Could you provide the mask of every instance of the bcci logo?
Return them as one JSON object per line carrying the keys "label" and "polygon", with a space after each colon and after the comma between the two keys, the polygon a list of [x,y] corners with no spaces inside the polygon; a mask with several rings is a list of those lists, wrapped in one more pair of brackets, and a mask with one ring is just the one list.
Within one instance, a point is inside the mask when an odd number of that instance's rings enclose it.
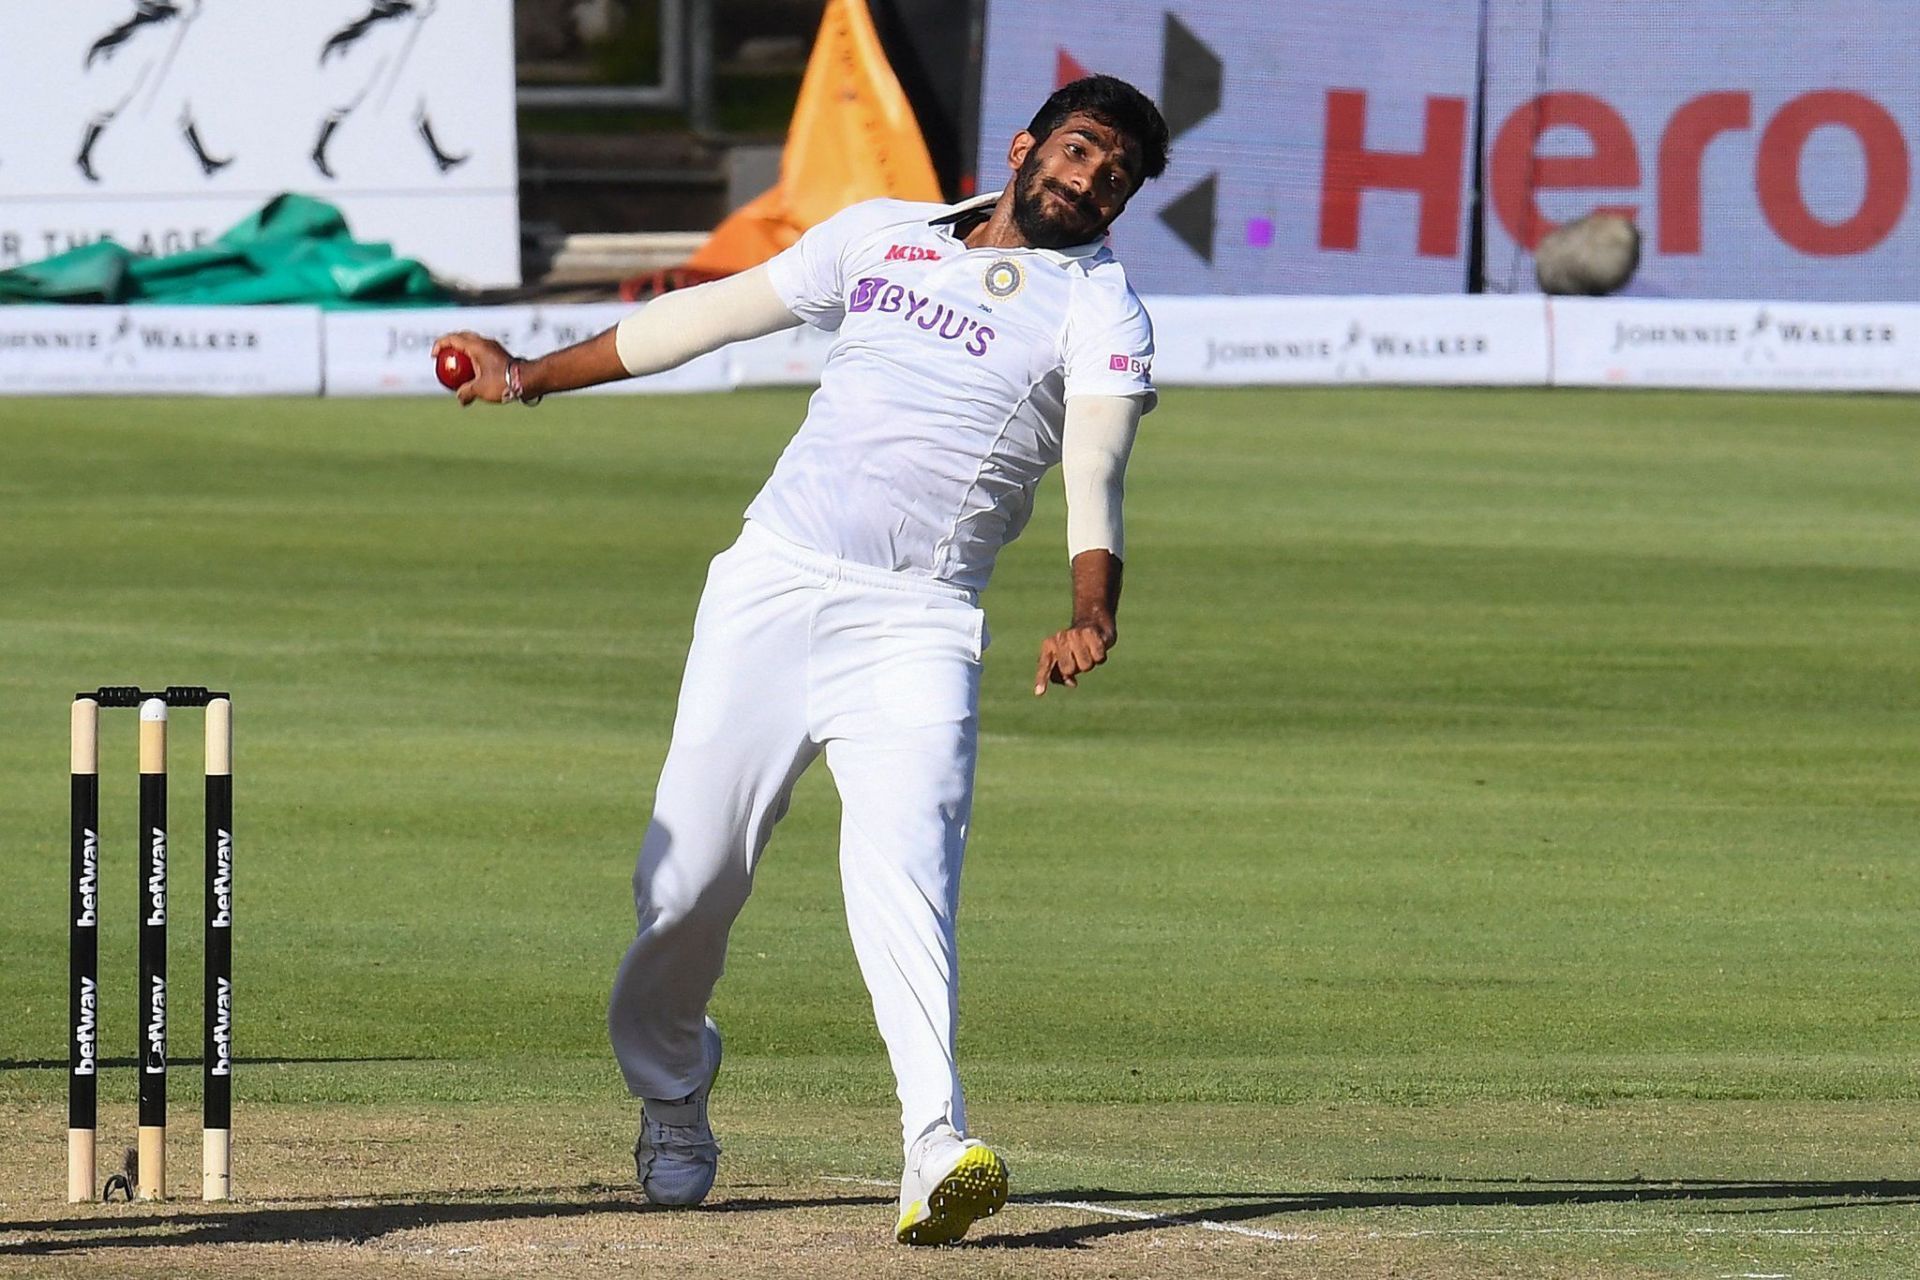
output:
{"label": "bcci logo", "polygon": [[1008,299],[1020,292],[1024,285],[1024,274],[1016,263],[1007,259],[1000,259],[992,263],[985,271],[982,282],[986,292],[995,299]]}

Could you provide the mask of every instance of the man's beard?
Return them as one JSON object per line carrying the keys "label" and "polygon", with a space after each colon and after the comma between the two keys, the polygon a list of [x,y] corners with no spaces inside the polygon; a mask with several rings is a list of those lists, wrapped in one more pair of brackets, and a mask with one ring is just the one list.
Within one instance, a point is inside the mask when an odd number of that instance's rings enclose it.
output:
{"label": "man's beard", "polygon": [[[1043,178],[1038,171],[1038,150],[1037,146],[1023,162],[1015,176],[1012,216],[1016,227],[1029,244],[1041,248],[1062,249],[1090,242],[1098,237],[1108,224],[1091,205],[1068,190]],[[1066,201],[1070,207],[1062,210],[1049,209],[1045,196],[1050,191]]]}

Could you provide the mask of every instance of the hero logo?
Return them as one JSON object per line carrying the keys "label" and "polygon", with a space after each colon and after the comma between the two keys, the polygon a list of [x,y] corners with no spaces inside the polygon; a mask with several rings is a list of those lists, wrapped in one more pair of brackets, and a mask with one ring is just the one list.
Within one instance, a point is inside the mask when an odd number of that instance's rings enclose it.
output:
{"label": "hero logo", "polygon": [[898,316],[904,321],[948,341],[964,343],[964,351],[975,357],[984,357],[996,331],[944,303],[933,303],[932,299],[880,277],[869,277],[858,280],[848,300],[848,314],[871,311]]}
{"label": "hero logo", "polygon": [[1110,355],[1109,368],[1113,372],[1129,373],[1141,376],[1148,376],[1150,369],[1150,361],[1121,354]]}
{"label": "hero logo", "polygon": [[231,928],[231,868],[232,842],[230,833],[222,828],[217,834],[213,888],[215,913],[208,923],[210,928]]}
{"label": "hero logo", "polygon": [[72,1071],[74,1075],[92,1076],[96,1074],[97,1034],[97,989],[94,979],[83,977],[80,986],[78,1015],[74,1029],[74,1043],[76,1058]]}
{"label": "hero logo", "polygon": [[[1539,206],[1542,192],[1607,189],[1640,193],[1644,154],[1657,156],[1652,187],[1654,251],[1661,255],[1702,255],[1708,224],[1740,231],[1739,210],[1705,161],[1709,146],[1724,135],[1748,135],[1755,127],[1756,93],[1722,88],[1675,103],[1663,124],[1643,108],[1626,113],[1594,92],[1563,90],[1546,91],[1518,104],[1493,133],[1485,168],[1490,208],[1510,237],[1529,252],[1557,225]],[[1898,231],[1910,205],[1909,146],[1900,118],[1879,101],[1849,88],[1813,89],[1784,101],[1760,129],[1758,141],[1730,143],[1752,158],[1751,199],[1780,243],[1802,255],[1825,257],[1868,253]],[[1468,161],[1469,103],[1462,97],[1427,96],[1424,139],[1416,152],[1376,150],[1369,142],[1370,94],[1365,90],[1331,89],[1326,92],[1318,245],[1321,250],[1354,251],[1361,247],[1362,202],[1374,192],[1413,192],[1419,201],[1416,253],[1449,258],[1460,252],[1462,172]],[[1828,162],[1813,159],[1833,134],[1851,134],[1859,192],[1851,210],[1831,216],[1808,199],[1809,190],[1831,182]],[[1603,204],[1599,209],[1643,222],[1639,203]],[[1585,135],[1574,151],[1552,154],[1557,139],[1568,134]],[[1658,123],[1658,142],[1647,134]]]}
{"label": "hero logo", "polygon": [[229,979],[222,977],[217,979],[217,991],[215,1005],[215,1018],[212,1030],[214,1054],[209,1073],[216,1076],[229,1076],[231,1072],[231,984]]}
{"label": "hero logo", "polygon": [[151,989],[149,997],[149,1018],[145,1030],[147,1049],[143,1071],[147,1074],[164,1074],[166,1070],[166,979],[155,974],[151,980]]}
{"label": "hero logo", "polygon": [[933,249],[920,246],[894,245],[885,253],[884,261],[938,261],[942,256]]}
{"label": "hero logo", "polygon": [[97,876],[98,843],[97,832],[84,828],[81,852],[81,872],[77,885],[80,909],[75,921],[75,927],[97,927]]}
{"label": "hero logo", "polygon": [[156,827],[151,829],[151,848],[146,890],[149,900],[149,911],[144,922],[149,925],[164,926],[167,922],[166,883],[167,872],[166,868],[167,854],[166,835],[163,829]]}

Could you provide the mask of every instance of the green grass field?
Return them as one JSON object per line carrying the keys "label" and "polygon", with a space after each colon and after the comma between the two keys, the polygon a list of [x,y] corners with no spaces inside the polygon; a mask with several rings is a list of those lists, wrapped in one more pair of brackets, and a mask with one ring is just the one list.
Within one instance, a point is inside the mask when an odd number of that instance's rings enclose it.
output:
{"label": "green grass field", "polygon": [[[890,1083],[841,919],[830,778],[810,773],[768,856],[715,1003],[729,1055],[714,1107],[727,1151],[713,1209],[676,1217],[636,1208],[631,1115],[604,1044],[603,998],[632,925],[628,886],[702,578],[805,406],[802,393],[552,402],[536,411],[458,411],[449,402],[0,400],[0,837],[10,862],[0,952],[0,1273],[247,1273],[294,1258],[311,1274],[648,1273],[690,1258],[722,1274],[1653,1276],[1899,1276],[1920,1273],[1920,417],[1914,399],[1470,391],[1172,391],[1147,425],[1129,484],[1129,579],[1116,658],[1077,689],[1031,698],[1033,651],[1067,607],[1058,485],[985,596],[991,622],[976,819],[962,905],[962,1051],[977,1127],[1009,1155],[1022,1203],[933,1260],[886,1244],[897,1159]],[[225,685],[237,699],[237,1207],[224,1214],[64,1205],[66,702],[76,688],[130,682]],[[175,752],[175,1195],[197,1185],[199,843],[197,714],[179,713]],[[105,1053],[133,1052],[133,720],[119,711],[103,726]],[[131,1071],[103,1078],[105,1137],[131,1140]]]}

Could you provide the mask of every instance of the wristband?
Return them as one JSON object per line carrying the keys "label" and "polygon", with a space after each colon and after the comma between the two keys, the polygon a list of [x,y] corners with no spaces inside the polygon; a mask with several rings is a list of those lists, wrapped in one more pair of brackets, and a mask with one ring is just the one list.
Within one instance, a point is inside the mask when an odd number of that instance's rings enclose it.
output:
{"label": "wristband", "polygon": [[509,359],[506,375],[506,388],[502,397],[502,403],[520,402],[529,407],[537,405],[543,397],[538,395],[529,398],[525,396],[521,376],[521,362],[516,359]]}

